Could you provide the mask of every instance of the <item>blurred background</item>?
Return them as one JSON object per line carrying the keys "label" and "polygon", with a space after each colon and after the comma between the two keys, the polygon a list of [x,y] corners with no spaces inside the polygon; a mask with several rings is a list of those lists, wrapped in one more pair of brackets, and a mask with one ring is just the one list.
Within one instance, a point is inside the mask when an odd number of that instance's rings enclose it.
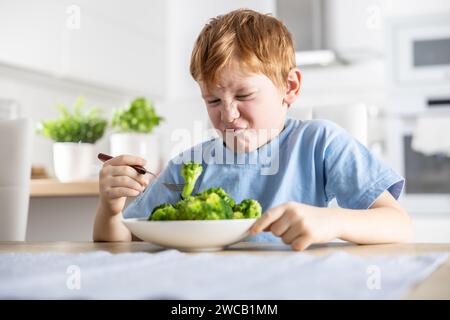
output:
{"label": "blurred background", "polygon": [[[94,156],[99,152],[115,154],[126,152],[139,153],[147,157],[151,169],[157,171],[177,152],[201,141],[204,137],[198,133],[199,125],[208,128],[208,118],[196,84],[189,75],[190,54],[196,37],[208,19],[237,8],[245,7],[272,14],[285,22],[295,38],[297,63],[303,74],[302,95],[289,111],[291,116],[302,119],[327,118],[343,126],[378,156],[407,178],[407,187],[401,201],[413,218],[417,242],[450,242],[450,2],[445,0],[358,0],[235,0],[221,1],[199,0],[130,0],[125,2],[116,0],[44,0],[38,1],[0,0],[0,119],[29,118],[33,129],[31,134],[33,177],[29,186],[31,196],[26,224],[26,239],[32,241],[59,240],[90,240],[98,193],[96,174],[101,164]],[[2,152],[2,173],[14,171],[5,148]],[[13,143],[14,137],[3,135],[1,146]],[[143,115],[155,120],[149,127],[140,119]],[[53,119],[59,119],[58,123],[48,123]]]}

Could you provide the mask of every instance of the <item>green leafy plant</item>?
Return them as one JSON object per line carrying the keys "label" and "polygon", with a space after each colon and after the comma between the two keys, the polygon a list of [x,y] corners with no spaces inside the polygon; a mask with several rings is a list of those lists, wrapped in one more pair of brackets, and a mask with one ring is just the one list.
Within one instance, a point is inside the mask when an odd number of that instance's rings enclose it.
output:
{"label": "green leafy plant", "polygon": [[112,127],[118,127],[121,132],[127,132],[148,133],[152,132],[153,128],[159,125],[163,118],[157,115],[155,110],[151,102],[142,97],[139,97],[132,101],[130,105],[127,109],[116,110],[114,113],[112,123]]}
{"label": "green leafy plant", "polygon": [[74,110],[72,114],[64,104],[58,104],[56,107],[60,114],[60,118],[40,122],[38,125],[37,133],[49,138],[56,142],[94,143],[102,137],[108,124],[107,120],[101,117],[101,109],[94,107],[83,113],[84,97],[78,97],[74,105]]}

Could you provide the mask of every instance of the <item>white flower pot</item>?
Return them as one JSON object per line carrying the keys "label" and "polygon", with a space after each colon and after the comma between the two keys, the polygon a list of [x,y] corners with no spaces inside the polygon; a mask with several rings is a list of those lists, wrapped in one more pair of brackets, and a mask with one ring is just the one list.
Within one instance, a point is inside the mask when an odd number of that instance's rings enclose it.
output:
{"label": "white flower pot", "polygon": [[90,177],[94,153],[94,145],[87,143],[74,143],[62,142],[62,143],[53,143],[53,155],[55,175],[62,182],[67,182],[84,180]]}
{"label": "white flower pot", "polygon": [[147,170],[157,173],[160,168],[160,157],[158,136],[153,133],[149,134],[137,133],[115,133],[110,136],[110,147],[111,155],[115,157],[124,154],[139,156],[147,160],[146,166]]}

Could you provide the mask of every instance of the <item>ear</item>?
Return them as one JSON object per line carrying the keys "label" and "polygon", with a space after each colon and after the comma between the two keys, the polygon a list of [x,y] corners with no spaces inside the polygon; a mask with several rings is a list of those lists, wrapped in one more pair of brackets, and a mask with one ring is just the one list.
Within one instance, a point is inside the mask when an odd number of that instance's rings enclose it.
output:
{"label": "ear", "polygon": [[283,100],[283,103],[287,104],[288,106],[292,104],[296,100],[300,93],[301,79],[301,73],[299,69],[298,68],[294,68],[289,71],[287,81],[287,86]]}

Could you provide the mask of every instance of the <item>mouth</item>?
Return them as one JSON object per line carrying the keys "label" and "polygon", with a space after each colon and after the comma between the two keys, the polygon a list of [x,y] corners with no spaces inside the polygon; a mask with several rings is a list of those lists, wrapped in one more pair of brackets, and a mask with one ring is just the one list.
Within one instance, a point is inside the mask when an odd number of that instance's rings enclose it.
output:
{"label": "mouth", "polygon": [[228,134],[233,133],[231,134],[236,135],[241,134],[245,132],[246,128],[239,127],[237,128],[225,128],[224,132],[226,133],[224,134]]}
{"label": "mouth", "polygon": [[237,131],[244,130],[247,128],[245,127],[225,127],[225,129],[223,130],[228,131]]}

